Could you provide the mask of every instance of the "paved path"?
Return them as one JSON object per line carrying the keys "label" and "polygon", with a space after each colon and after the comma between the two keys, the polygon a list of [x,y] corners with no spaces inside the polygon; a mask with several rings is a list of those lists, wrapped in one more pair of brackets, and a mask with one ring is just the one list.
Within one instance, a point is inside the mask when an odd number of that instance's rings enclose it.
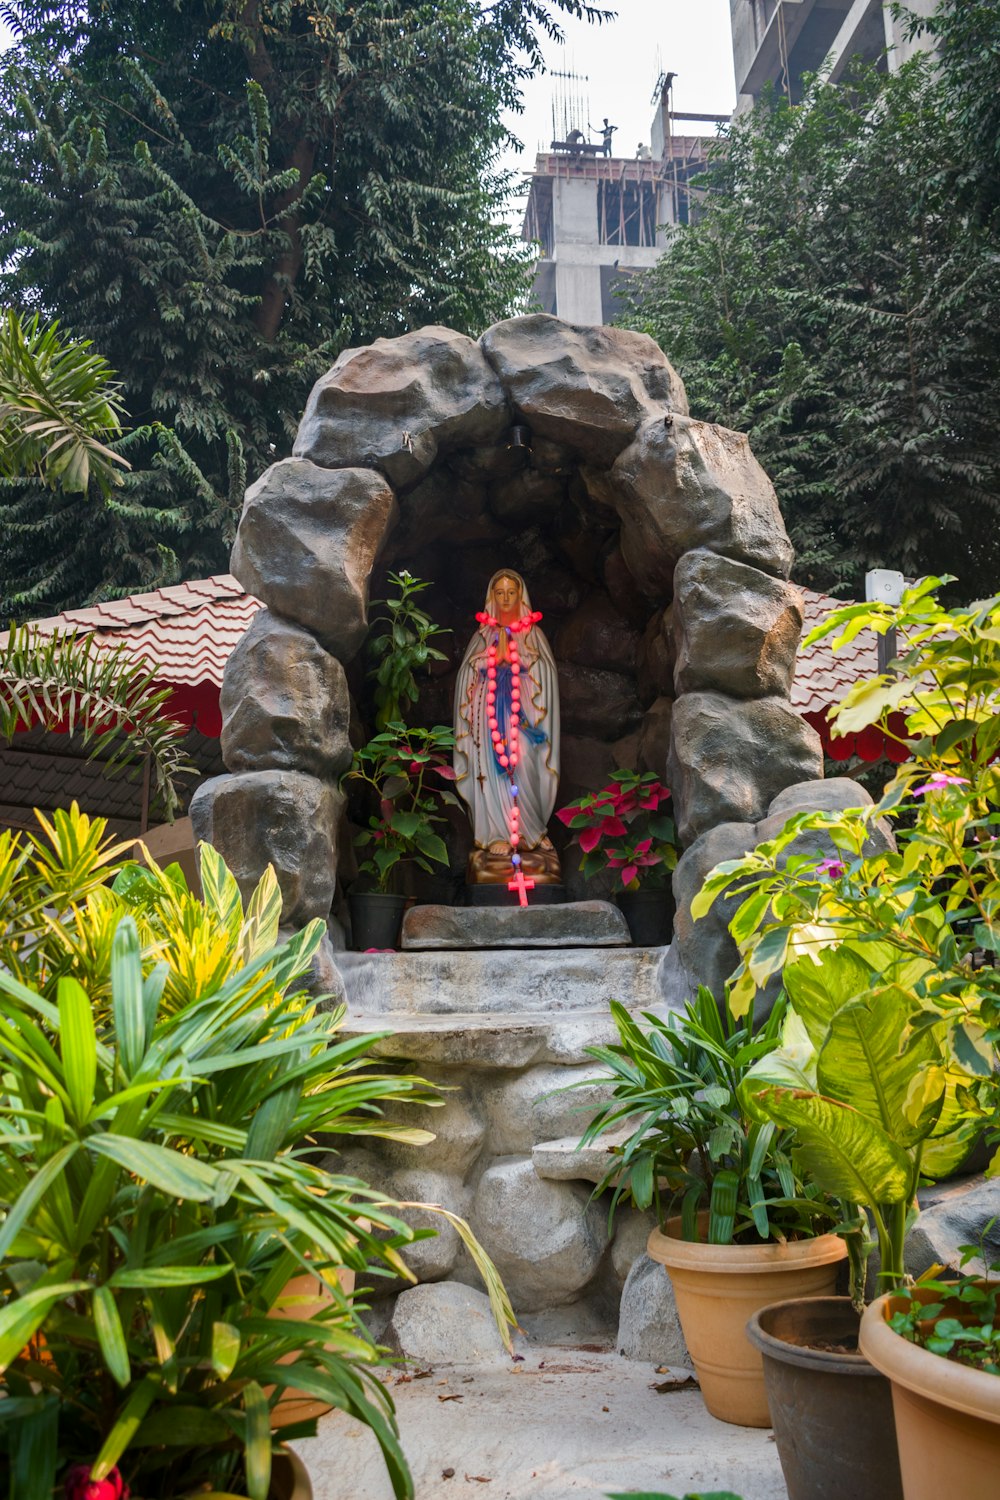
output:
{"label": "paved path", "polygon": [[[659,1379],[652,1366],[628,1361],[613,1353],[522,1345],[524,1360],[512,1365],[506,1358],[487,1368],[438,1368],[424,1378],[403,1381],[391,1375],[404,1447],[415,1479],[417,1500],[598,1500],[609,1492],[654,1491],[681,1497],[689,1491],[731,1490],[745,1500],[787,1500],[777,1455],[769,1432],[735,1427],[709,1417],[696,1388],[658,1394],[652,1387]],[[338,1412],[321,1420],[318,1438],[296,1444],[311,1473],[316,1500],[393,1500],[371,1435]]]}

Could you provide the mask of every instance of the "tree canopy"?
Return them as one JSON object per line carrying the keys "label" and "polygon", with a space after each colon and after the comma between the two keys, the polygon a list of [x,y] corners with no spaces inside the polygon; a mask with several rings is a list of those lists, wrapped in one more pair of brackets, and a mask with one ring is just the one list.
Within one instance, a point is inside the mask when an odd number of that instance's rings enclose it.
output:
{"label": "tree canopy", "polygon": [[796,578],[815,587],[858,590],[866,567],[897,567],[910,576],[950,571],[967,596],[994,592],[998,573],[1000,504],[1000,351],[995,332],[1000,316],[1000,118],[992,69],[1000,52],[1000,6],[948,2],[933,23],[943,52],[938,62],[920,55],[895,74],[857,67],[839,84],[813,79],[800,106],[773,92],[727,129],[701,181],[704,202],[694,224],[678,231],[657,267],[630,282],[627,323],[651,333],[680,368],[695,415],[749,432],[755,452],[773,479],[798,556]]}
{"label": "tree canopy", "polygon": [[0,304],[58,319],[66,333],[91,340],[117,373],[136,426],[115,447],[133,466],[122,487],[54,495],[40,484],[0,482],[0,611],[21,615],[225,567],[246,480],[287,450],[309,387],[344,347],[437,321],[474,334],[512,309],[525,292],[526,253],[501,222],[510,184],[498,167],[504,109],[517,106],[521,81],[541,65],[540,37],[557,33],[560,13],[599,19],[607,13],[583,0],[143,0],[7,0],[0,13],[17,38],[0,79]]}

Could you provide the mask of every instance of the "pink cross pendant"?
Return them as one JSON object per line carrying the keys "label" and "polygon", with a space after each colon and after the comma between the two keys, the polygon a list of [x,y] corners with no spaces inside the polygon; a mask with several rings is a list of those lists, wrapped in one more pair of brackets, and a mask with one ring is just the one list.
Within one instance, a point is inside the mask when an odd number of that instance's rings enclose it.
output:
{"label": "pink cross pendant", "polygon": [[535,888],[535,880],[531,878],[525,878],[523,868],[519,867],[515,876],[507,885],[509,891],[518,893],[520,907],[527,907],[528,903],[527,892]]}

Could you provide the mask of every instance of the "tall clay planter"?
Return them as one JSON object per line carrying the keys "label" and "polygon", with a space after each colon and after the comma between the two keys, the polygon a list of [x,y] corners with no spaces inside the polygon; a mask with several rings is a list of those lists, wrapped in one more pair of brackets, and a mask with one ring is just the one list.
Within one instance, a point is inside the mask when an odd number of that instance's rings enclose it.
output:
{"label": "tall clay planter", "polygon": [[889,1382],[857,1349],[860,1318],[848,1297],[815,1297],[782,1302],[763,1308],[750,1319],[746,1336],[763,1358],[764,1378],[774,1435],[790,1500],[903,1500]]}
{"label": "tall clay planter", "polygon": [[273,1456],[271,1484],[268,1500],[313,1500],[313,1491],[308,1474],[300,1458],[292,1450],[285,1448]]}
{"label": "tall clay planter", "polygon": [[[996,1500],[1000,1492],[1000,1377],[964,1366],[913,1344],[890,1328],[886,1319],[904,1304],[889,1293],[869,1305],[862,1319],[860,1343],[863,1354],[890,1380],[905,1500]],[[935,1293],[925,1292],[924,1300],[938,1300]]]}
{"label": "tall clay planter", "polygon": [[[310,1321],[328,1308],[333,1299],[331,1291],[321,1276],[303,1273],[287,1281],[282,1296],[272,1311],[272,1316],[292,1319],[298,1321]],[[327,1414],[332,1408],[330,1403],[308,1395],[294,1387],[285,1389],[271,1411],[271,1430],[277,1430],[298,1422]],[[355,1273],[351,1268],[343,1267],[337,1271],[337,1278],[344,1293],[349,1297],[354,1293]],[[294,1352],[281,1357],[278,1364],[292,1364],[300,1357]],[[265,1392],[269,1394],[272,1387],[267,1387]]]}
{"label": "tall clay planter", "polygon": [[761,1245],[716,1245],[682,1240],[680,1218],[667,1221],[664,1234],[654,1229],[647,1244],[648,1254],[665,1267],[673,1285],[680,1322],[708,1410],[719,1419],[741,1426],[767,1427],[771,1425],[760,1352],[747,1340],[745,1328],[752,1315],[770,1303],[796,1297],[830,1296],[834,1291],[838,1264],[846,1255],[845,1243],[835,1235]]}

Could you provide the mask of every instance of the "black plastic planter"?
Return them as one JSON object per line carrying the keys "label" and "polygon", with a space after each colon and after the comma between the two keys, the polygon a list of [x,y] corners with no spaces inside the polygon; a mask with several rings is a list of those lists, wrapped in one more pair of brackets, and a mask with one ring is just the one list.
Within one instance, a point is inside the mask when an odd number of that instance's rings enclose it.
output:
{"label": "black plastic planter", "polygon": [[848,1297],[822,1297],[786,1301],[763,1308],[747,1325],[747,1338],[763,1355],[765,1384],[780,1461],[790,1500],[903,1500],[890,1384],[857,1349],[859,1318]]}
{"label": "black plastic planter", "polygon": [[402,895],[373,892],[352,892],[348,897],[351,920],[352,947],[358,951],[394,949],[398,947],[400,928],[406,898]]}
{"label": "black plastic planter", "polygon": [[671,942],[675,905],[670,890],[646,890],[640,889],[635,891],[623,890],[618,893],[617,902],[628,925],[633,946],[642,947],[664,946]]}

